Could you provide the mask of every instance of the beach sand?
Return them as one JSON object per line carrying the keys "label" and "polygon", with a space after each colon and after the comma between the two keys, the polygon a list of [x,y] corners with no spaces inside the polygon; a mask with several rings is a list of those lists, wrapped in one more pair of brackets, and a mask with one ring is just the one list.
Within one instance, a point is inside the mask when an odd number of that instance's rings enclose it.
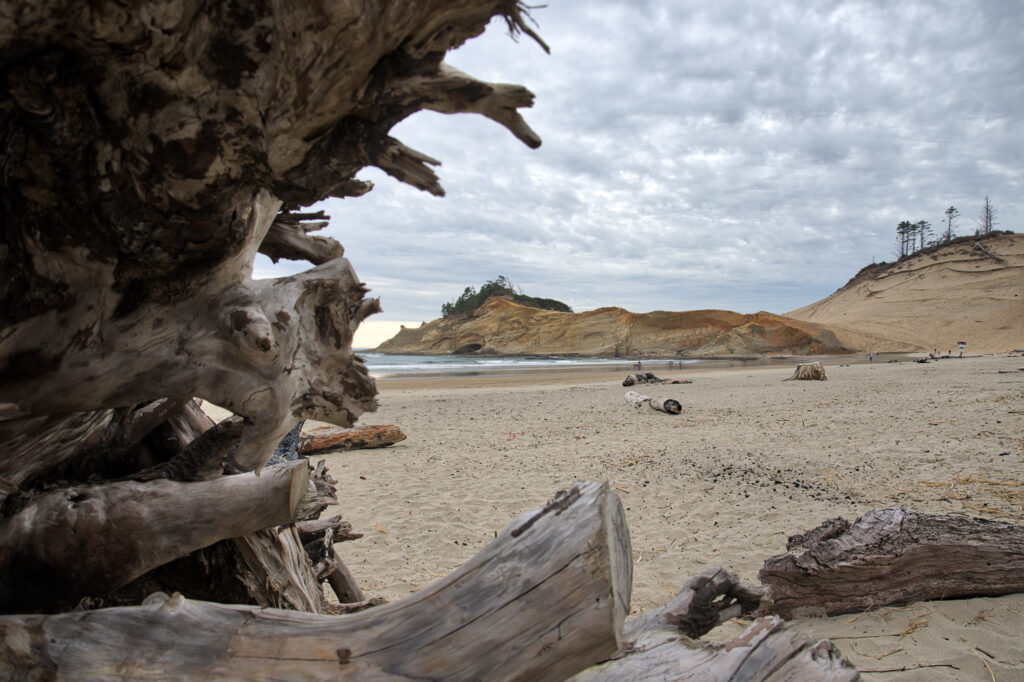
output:
{"label": "beach sand", "polygon": [[[676,417],[624,402],[623,373],[514,373],[502,376],[380,380],[379,411],[363,416],[363,424],[398,424],[409,438],[393,447],[326,455],[330,472],[337,478],[339,505],[323,515],[340,514],[366,537],[336,547],[367,595],[399,600],[456,568],[481,549],[520,512],[541,506],[576,480],[609,481],[623,501],[631,533],[634,563],[633,614],[665,603],[689,577],[720,564],[754,585],[765,558],[785,552],[786,538],[839,515],[851,520],[872,509],[902,505],[919,512],[964,514],[996,520],[1024,521],[1024,390],[1024,357],[1001,355],[936,361],[827,364],[827,382],[785,381],[793,367],[657,372],[670,378],[691,378],[693,384],[638,386],[645,396],[678,398],[684,411]],[[986,680],[1024,679],[1024,594],[995,598],[937,601],[846,616],[796,619],[794,627],[818,637],[830,637],[861,671],[941,666],[865,677],[906,680]],[[744,624],[730,621],[706,637],[718,642],[740,633]]]}

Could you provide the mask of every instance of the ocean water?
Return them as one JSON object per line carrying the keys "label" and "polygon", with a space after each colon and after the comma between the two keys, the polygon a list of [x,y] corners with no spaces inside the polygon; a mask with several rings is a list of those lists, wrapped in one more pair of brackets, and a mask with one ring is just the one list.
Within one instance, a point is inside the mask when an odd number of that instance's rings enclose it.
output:
{"label": "ocean water", "polygon": [[[528,370],[599,370],[631,372],[637,371],[635,359],[607,358],[532,356],[414,355],[387,354],[355,349],[364,360],[372,376],[379,378],[410,376],[482,375]],[[857,354],[833,356],[761,356],[672,359],[652,358],[642,360],[642,370],[658,374],[687,369],[749,367],[791,367],[801,362],[822,360],[826,365],[868,362],[867,357]],[[909,354],[875,354],[875,362],[914,360]]]}
{"label": "ocean water", "polygon": [[[569,369],[597,369],[635,371],[635,361],[627,359],[577,358],[534,356],[400,355],[357,350],[357,354],[363,358],[372,376],[379,378],[416,375],[485,374],[520,370]],[[668,360],[643,360],[643,369],[659,367],[669,368]],[[683,365],[700,361],[694,360],[682,360]]]}

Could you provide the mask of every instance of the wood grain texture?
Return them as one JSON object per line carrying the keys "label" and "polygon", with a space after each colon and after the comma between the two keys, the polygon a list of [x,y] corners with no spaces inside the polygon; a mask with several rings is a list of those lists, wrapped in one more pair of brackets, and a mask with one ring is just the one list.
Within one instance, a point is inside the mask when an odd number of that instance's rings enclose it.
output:
{"label": "wood grain texture", "polygon": [[850,526],[835,519],[825,522],[822,527],[796,537],[789,547],[807,546],[802,555],[786,554],[768,558],[758,575],[769,589],[774,612],[788,619],[802,612],[823,612],[829,615],[858,612],[868,609],[923,600],[999,595],[1024,591],[1024,526],[951,515],[918,514],[899,507],[869,511]]}
{"label": "wood grain texture", "polygon": [[120,676],[136,679],[199,678],[207,680],[332,679],[561,680],[614,654],[620,647],[623,621],[628,610],[631,575],[630,545],[621,503],[606,484],[578,483],[542,509],[520,515],[491,544],[456,571],[407,599],[354,614],[336,617],[190,601],[179,596],[152,601],[144,607],[117,608],[49,616],[0,616],[0,674],[9,677],[45,676],[65,680]]}
{"label": "wood grain texture", "polygon": [[648,628],[634,633],[630,645],[615,659],[593,667],[571,678],[575,682],[656,682],[690,680],[697,682],[726,682],[737,680],[756,682],[778,682],[798,680],[849,682],[860,679],[859,673],[828,640],[815,641],[802,634],[788,629],[780,618],[774,616],[755,620],[740,636],[720,647],[704,645],[681,635],[668,626],[648,620]]}
{"label": "wood grain texture", "polygon": [[260,478],[250,473],[191,483],[160,480],[142,483],[129,481],[92,486],[78,486],[34,497],[20,512],[0,522],[0,609],[9,612],[24,608],[71,607],[79,597],[116,589],[160,565],[222,540],[292,521],[299,502],[307,488],[308,466],[304,460],[268,469]]}

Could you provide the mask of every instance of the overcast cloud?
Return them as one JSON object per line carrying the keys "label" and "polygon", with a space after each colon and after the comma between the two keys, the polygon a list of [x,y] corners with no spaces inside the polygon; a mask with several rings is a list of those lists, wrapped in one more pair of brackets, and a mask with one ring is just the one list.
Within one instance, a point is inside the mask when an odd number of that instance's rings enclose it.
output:
{"label": "overcast cloud", "polygon": [[[463,288],[505,274],[528,294],[561,299],[578,311],[614,304],[637,312],[712,308],[783,313],[827,296],[872,260],[893,260],[897,222],[927,220],[938,233],[952,204],[962,212],[955,232],[971,234],[986,194],[998,210],[998,229],[1021,230],[1024,211],[1022,164],[1024,160],[1024,2],[1016,0],[865,2],[631,2],[553,0],[532,13],[553,53],[547,55],[526,36],[514,43],[501,21],[448,56],[449,63],[482,80],[523,84],[536,94],[535,107],[522,112],[545,144],[531,151],[498,125],[479,116],[419,113],[395,127],[393,136],[444,163],[437,169],[448,196],[436,199],[370,168],[359,174],[377,185],[366,197],[324,202],[332,220],[327,232],[340,241],[360,278],[380,297],[385,312],[375,320],[432,320]],[[258,277],[300,270],[295,263],[272,268],[260,261]]]}

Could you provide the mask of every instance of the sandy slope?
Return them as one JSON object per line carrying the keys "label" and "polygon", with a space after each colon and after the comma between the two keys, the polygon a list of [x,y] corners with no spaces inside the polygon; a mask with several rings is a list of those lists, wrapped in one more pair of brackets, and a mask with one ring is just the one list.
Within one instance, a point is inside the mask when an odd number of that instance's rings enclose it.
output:
{"label": "sandy slope", "polygon": [[[331,455],[327,459],[339,483],[339,512],[367,537],[337,548],[368,593],[398,600],[464,563],[520,512],[538,507],[575,480],[609,480],[626,505],[634,552],[633,611],[648,609],[670,597],[686,579],[713,565],[723,565],[752,582],[766,557],[783,552],[787,536],[839,515],[852,519],[871,509],[902,504],[921,512],[962,513],[993,519],[1024,521],[1024,373],[1024,357],[997,356],[923,363],[829,365],[827,382],[783,382],[790,369],[741,369],[686,373],[694,384],[644,387],[647,395],[679,398],[685,413],[675,417],[645,409],[636,412],[624,402],[620,375],[582,374],[532,381],[529,377],[381,381],[380,410],[363,421],[400,424],[409,439],[391,448]],[[987,663],[999,680],[1024,679],[1024,594],[998,598],[935,602],[853,616],[797,620],[796,628],[831,638],[864,671],[930,664],[952,665],[885,677],[903,680],[988,680]],[[723,625],[716,637],[735,635],[742,625]]]}
{"label": "sandy slope", "polygon": [[969,240],[904,260],[872,275],[859,278],[825,299],[788,313],[788,317],[827,325],[845,345],[870,351],[938,350],[943,353],[954,350],[958,341],[968,341],[968,352],[1002,352],[1024,348],[1024,233],[992,236],[980,242]]}

